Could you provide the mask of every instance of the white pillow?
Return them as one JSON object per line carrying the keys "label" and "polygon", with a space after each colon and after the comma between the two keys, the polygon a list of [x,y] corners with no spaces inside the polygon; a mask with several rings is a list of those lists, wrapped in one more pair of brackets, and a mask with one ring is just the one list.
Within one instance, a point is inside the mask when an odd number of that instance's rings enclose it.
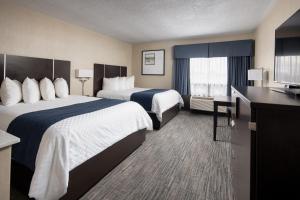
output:
{"label": "white pillow", "polygon": [[126,83],[127,81],[126,85],[127,89],[133,89],[134,88],[134,84],[135,78],[134,76],[129,76],[131,77],[127,77],[127,79]]}
{"label": "white pillow", "polygon": [[35,103],[39,101],[41,97],[40,94],[39,86],[38,82],[34,79],[31,79],[27,77],[24,81],[22,85],[22,87],[23,99],[25,103]]}
{"label": "white pillow", "polygon": [[69,96],[69,90],[68,85],[66,80],[62,78],[57,78],[54,82],[55,92],[57,97],[61,98],[65,98]]}
{"label": "white pillow", "polygon": [[39,86],[40,84],[40,90],[42,98],[47,101],[52,100],[56,99],[55,98],[55,91],[54,86],[51,80],[47,78],[45,78],[41,80]]}
{"label": "white pillow", "polygon": [[124,90],[128,89],[127,84],[127,77],[120,77],[119,80],[119,90]]}
{"label": "white pillow", "polygon": [[119,77],[114,77],[116,78],[103,78],[103,90],[119,90]]}
{"label": "white pillow", "polygon": [[5,78],[2,83],[1,86],[1,98],[3,105],[8,106],[14,105],[18,103],[22,100],[22,93],[21,84],[20,82],[16,80],[12,80],[8,78]]}

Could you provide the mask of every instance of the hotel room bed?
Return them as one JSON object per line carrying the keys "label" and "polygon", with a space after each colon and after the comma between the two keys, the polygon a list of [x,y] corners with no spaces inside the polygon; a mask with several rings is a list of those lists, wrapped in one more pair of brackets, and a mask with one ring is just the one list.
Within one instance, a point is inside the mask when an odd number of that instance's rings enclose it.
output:
{"label": "hotel room bed", "polygon": [[[112,100],[78,96],[70,96],[65,99],[57,99],[53,101],[41,101],[32,105],[21,103],[10,107],[0,106],[0,129],[4,130],[21,138],[21,143],[17,145],[13,148],[13,159],[34,172],[30,188],[29,196],[38,199],[56,199],[66,193],[69,180],[69,172],[88,160],[119,141],[125,138],[132,133],[144,129],[151,129],[152,123],[149,117],[140,105],[133,102],[116,101]],[[36,129],[35,127],[44,126],[45,121],[55,121],[57,117],[59,120],[48,127],[43,134],[40,142],[35,140],[38,136],[40,128]],[[37,145],[37,150],[36,158],[32,152]],[[92,105],[92,111],[85,112]],[[100,107],[94,109],[98,104]],[[107,106],[107,102],[109,107],[102,107]]]}
{"label": "hotel room bed", "polygon": [[173,90],[156,89],[146,88],[137,88],[118,90],[102,90],[103,82],[103,77],[107,78],[118,77],[126,76],[127,72],[127,68],[126,67],[98,64],[94,64],[94,95],[98,97],[105,98],[125,100],[130,101],[134,101],[142,105],[152,119],[154,129],[159,129],[176,115],[183,104],[183,99],[177,91]]}
{"label": "hotel room bed", "polygon": [[[152,121],[144,109],[136,103],[116,100],[79,96],[69,96],[68,98],[49,101],[42,101],[32,104],[19,103],[13,106],[0,106],[0,128],[21,138],[21,142],[12,148],[12,184],[17,188],[37,199],[77,199],[86,192],[117,165],[145,141],[145,129],[152,130]],[[70,62],[54,61],[47,59],[33,58],[14,56],[7,56],[6,76],[10,74],[10,78],[21,81],[27,76],[40,80],[44,77],[65,77],[69,83],[70,75]],[[55,63],[58,63],[59,70],[55,70]]]}
{"label": "hotel room bed", "polygon": [[[157,93],[153,96],[151,108],[149,108],[149,110],[151,109],[151,113],[156,114],[157,119],[161,122],[163,113],[169,109],[180,104],[181,106],[183,105],[183,101],[181,97],[176,90],[164,90],[158,93]],[[133,94],[135,93],[147,91],[151,90],[153,89],[143,88],[132,88],[134,89],[130,89],[115,91],[105,90],[101,90],[97,93],[97,97],[103,98],[118,99],[123,100],[130,101]]]}

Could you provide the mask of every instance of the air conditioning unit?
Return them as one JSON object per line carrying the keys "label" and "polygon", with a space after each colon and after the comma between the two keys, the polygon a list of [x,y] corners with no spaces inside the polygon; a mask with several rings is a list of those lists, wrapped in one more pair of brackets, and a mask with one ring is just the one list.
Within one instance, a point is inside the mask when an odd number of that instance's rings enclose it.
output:
{"label": "air conditioning unit", "polygon": [[[191,96],[190,101],[190,109],[195,110],[204,111],[213,112],[213,104],[214,98],[212,97],[207,97],[195,96]],[[222,106],[218,106],[218,112],[221,113],[226,113],[227,111],[226,107]]]}

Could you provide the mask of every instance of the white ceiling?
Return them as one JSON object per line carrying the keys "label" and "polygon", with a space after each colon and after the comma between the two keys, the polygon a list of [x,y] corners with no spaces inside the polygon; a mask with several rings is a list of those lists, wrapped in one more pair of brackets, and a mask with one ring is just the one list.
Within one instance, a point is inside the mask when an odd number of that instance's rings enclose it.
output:
{"label": "white ceiling", "polygon": [[182,38],[234,33],[250,32],[254,30],[271,6],[277,0],[12,0],[29,8],[46,14],[93,30],[119,39],[124,41],[133,43]]}

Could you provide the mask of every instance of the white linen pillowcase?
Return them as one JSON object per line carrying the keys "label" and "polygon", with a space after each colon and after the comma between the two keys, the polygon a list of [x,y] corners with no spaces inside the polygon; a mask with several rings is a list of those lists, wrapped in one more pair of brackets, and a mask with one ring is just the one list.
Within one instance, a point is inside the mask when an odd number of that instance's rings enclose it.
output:
{"label": "white linen pillowcase", "polygon": [[103,90],[119,90],[119,77],[114,77],[116,78],[103,78]]}
{"label": "white linen pillowcase", "polygon": [[8,78],[5,78],[2,83],[1,85],[0,94],[3,106],[10,106],[14,105],[18,103],[22,100],[22,87],[20,82],[16,80],[12,80]]}
{"label": "white linen pillowcase", "polygon": [[124,90],[128,89],[127,84],[128,86],[127,81],[127,77],[120,77],[119,80],[119,90]]}
{"label": "white linen pillowcase", "polygon": [[40,90],[42,98],[47,101],[52,100],[56,99],[55,98],[55,91],[54,86],[51,80],[47,78],[45,78],[41,80],[39,86],[40,86]]}
{"label": "white linen pillowcase", "polygon": [[40,95],[40,91],[38,82],[34,79],[31,79],[27,77],[24,81],[22,85],[22,87],[23,99],[25,103],[35,103],[39,101],[41,97]]}
{"label": "white linen pillowcase", "polygon": [[55,93],[58,98],[67,98],[69,95],[69,88],[66,80],[62,78],[58,78],[54,81]]}
{"label": "white linen pillowcase", "polygon": [[135,77],[133,76],[129,76],[131,77],[127,77],[126,85],[127,89],[133,89],[134,87]]}

